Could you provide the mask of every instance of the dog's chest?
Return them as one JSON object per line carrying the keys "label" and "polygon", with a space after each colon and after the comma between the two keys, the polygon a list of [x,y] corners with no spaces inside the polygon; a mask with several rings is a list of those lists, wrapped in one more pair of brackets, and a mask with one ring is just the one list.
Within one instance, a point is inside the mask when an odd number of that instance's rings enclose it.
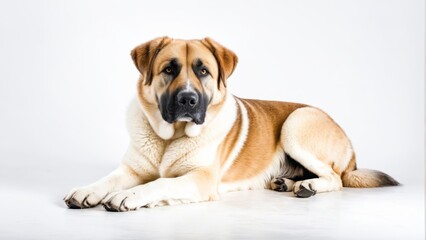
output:
{"label": "dog's chest", "polygon": [[154,142],[150,141],[150,144],[146,144],[140,145],[139,150],[142,157],[138,159],[140,165],[151,165],[151,174],[161,177],[175,177],[184,174],[192,169],[194,166],[199,165],[204,158],[200,158],[197,149],[199,149],[198,142],[193,139],[186,137],[181,138],[169,141],[156,141]]}
{"label": "dog's chest", "polygon": [[137,118],[132,121],[130,127],[130,132],[133,149],[125,159],[129,164],[137,173],[160,177],[173,177],[185,173],[193,166],[196,160],[195,153],[203,141],[199,137],[191,138],[184,136],[171,140],[165,140],[160,138],[152,129],[148,122],[145,118]]}

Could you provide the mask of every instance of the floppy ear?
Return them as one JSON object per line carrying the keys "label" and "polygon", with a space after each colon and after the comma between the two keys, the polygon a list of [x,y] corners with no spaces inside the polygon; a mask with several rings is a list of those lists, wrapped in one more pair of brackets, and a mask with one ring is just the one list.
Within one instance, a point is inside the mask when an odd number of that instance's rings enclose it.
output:
{"label": "floppy ear", "polygon": [[145,43],[138,46],[131,51],[131,56],[137,68],[142,75],[144,79],[145,85],[151,85],[153,76],[152,70],[153,64],[156,57],[163,47],[164,48],[168,43],[172,40],[166,36],[164,37],[157,38]]}
{"label": "floppy ear", "polygon": [[204,38],[204,39],[200,41],[210,50],[216,59],[216,60],[218,64],[219,73],[218,80],[218,88],[220,88],[221,81],[226,88],[226,80],[230,77],[234,70],[237,64],[238,60],[238,59],[235,53],[221,45],[212,39],[210,38]]}

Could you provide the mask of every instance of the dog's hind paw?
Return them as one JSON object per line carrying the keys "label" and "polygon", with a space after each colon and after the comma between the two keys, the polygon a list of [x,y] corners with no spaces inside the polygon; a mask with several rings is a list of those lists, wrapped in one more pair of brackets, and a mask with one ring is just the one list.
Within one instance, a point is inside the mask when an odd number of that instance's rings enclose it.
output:
{"label": "dog's hind paw", "polygon": [[301,181],[296,183],[294,188],[293,191],[296,197],[303,198],[307,198],[315,195],[317,191],[314,189],[311,183],[306,183],[303,181]]}
{"label": "dog's hind paw", "polygon": [[271,187],[272,190],[280,192],[288,192],[292,190],[293,189],[294,181],[286,178],[281,178],[277,177],[279,178],[273,178],[270,183]]}

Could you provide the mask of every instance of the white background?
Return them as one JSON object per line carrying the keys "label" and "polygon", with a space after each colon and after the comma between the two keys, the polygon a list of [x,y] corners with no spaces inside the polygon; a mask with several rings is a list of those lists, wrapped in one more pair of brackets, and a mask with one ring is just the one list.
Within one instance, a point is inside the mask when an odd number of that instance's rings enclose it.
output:
{"label": "white background", "polygon": [[[119,238],[140,239],[147,236],[153,239],[204,239],[208,236],[219,239],[241,238],[246,239],[295,239],[424,239],[425,53],[425,2],[418,0],[289,1],[281,0],[259,1],[168,1],[112,1],[2,0],[0,4],[0,203],[2,210],[0,221],[0,239],[65,239],[115,239]],[[174,38],[201,38],[209,36],[236,52],[240,62],[228,83],[229,89],[239,97],[280,100],[307,103],[324,109],[346,130],[355,148],[359,167],[382,170],[403,183],[403,187],[375,189],[347,189],[302,200],[294,198],[291,193],[277,193],[270,191],[244,192],[228,194],[219,202],[154,209],[144,209],[124,215],[105,212],[101,207],[82,211],[68,210],[61,199],[72,187],[93,182],[113,169],[119,163],[128,143],[124,116],[129,102],[135,96],[138,73],[130,58],[130,50],[139,44],[164,34]]]}
{"label": "white background", "polygon": [[373,168],[385,171],[403,182],[423,179],[424,165],[424,94],[425,87],[424,34],[424,1],[249,1],[53,1],[3,1],[0,5],[0,152],[2,165],[16,164],[45,165],[63,163],[117,165],[129,142],[125,126],[125,113],[128,103],[135,95],[138,73],[131,60],[129,53],[134,46],[159,36],[167,35],[174,38],[202,38],[208,35],[231,49],[239,56],[239,65],[229,81],[229,89],[239,97],[301,102],[319,107],[326,111],[344,128],[351,139],[357,153],[359,167]]}

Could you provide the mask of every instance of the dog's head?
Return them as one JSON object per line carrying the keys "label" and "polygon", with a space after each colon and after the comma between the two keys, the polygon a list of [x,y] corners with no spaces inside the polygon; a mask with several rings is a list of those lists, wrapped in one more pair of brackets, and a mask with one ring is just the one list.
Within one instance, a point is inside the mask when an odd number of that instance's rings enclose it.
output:
{"label": "dog's head", "polygon": [[136,47],[131,53],[134,62],[141,75],[138,86],[139,98],[142,104],[151,111],[156,112],[160,112],[163,120],[169,124],[174,124],[180,122],[189,122],[198,125],[204,124],[209,108],[222,102],[226,94],[226,80],[232,74],[237,62],[237,56],[232,52],[210,38],[206,38],[201,40],[178,40],[165,37],[155,39]]}

